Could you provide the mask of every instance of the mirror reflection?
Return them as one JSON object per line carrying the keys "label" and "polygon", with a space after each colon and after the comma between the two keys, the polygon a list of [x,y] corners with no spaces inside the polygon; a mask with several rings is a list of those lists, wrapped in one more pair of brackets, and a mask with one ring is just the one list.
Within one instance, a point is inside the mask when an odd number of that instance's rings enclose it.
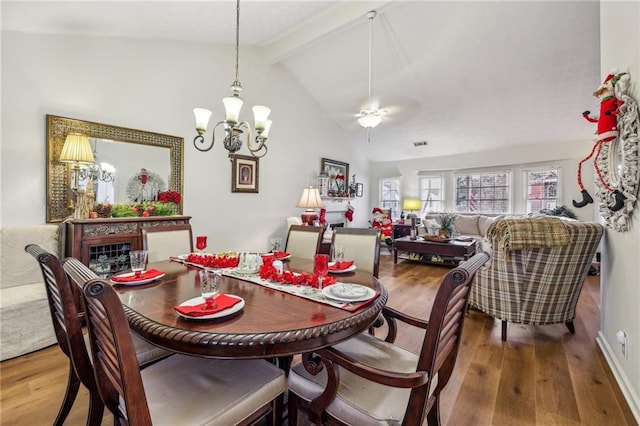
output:
{"label": "mirror reflection", "polygon": [[[70,200],[77,188],[90,189],[96,196],[96,203],[107,203],[111,204],[132,203],[155,200],[159,192],[170,190],[183,194],[183,138],[62,117],[47,115],[47,222],[59,222],[71,216],[73,212],[73,205]],[[85,142],[82,152],[67,152],[63,148],[69,135],[82,135]],[[182,214],[182,204],[180,204],[178,214]]]}
{"label": "mirror reflection", "polygon": [[80,170],[79,187],[86,189],[88,185],[93,187],[97,203],[129,203],[156,200],[158,192],[167,191],[171,175],[170,162],[170,150],[164,147],[130,144],[124,144],[120,141],[95,138],[89,138],[93,151],[95,163],[81,168]]}

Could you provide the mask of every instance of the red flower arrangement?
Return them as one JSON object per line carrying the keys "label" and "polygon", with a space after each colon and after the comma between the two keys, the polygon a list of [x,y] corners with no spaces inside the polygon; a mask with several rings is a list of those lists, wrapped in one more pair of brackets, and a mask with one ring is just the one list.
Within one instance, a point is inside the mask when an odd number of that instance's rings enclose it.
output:
{"label": "red flower arrangement", "polygon": [[[302,286],[308,286],[314,288],[319,288],[319,276],[309,274],[303,271],[299,274],[296,274],[290,271],[283,271],[281,272],[271,265],[264,265],[260,267],[259,273],[260,279],[287,284]],[[336,278],[329,276],[323,278],[323,287],[337,283],[336,282]]]}
{"label": "red flower arrangement", "polygon": [[179,204],[181,201],[181,194],[176,191],[171,190],[163,192],[159,192],[157,197],[159,202],[166,203],[171,203]]}
{"label": "red flower arrangement", "polygon": [[239,256],[215,255],[208,255],[190,254],[186,257],[185,262],[201,265],[208,268],[224,268],[237,267],[239,263]]}

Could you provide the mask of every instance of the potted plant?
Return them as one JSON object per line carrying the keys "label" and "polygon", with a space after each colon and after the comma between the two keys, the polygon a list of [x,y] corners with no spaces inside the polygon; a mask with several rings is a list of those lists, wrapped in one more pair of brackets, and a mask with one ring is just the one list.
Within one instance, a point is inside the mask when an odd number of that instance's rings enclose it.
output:
{"label": "potted plant", "polygon": [[436,220],[439,226],[438,235],[445,238],[451,238],[451,237],[455,231],[455,223],[456,213],[449,213],[445,212],[447,213],[442,213],[436,216]]}

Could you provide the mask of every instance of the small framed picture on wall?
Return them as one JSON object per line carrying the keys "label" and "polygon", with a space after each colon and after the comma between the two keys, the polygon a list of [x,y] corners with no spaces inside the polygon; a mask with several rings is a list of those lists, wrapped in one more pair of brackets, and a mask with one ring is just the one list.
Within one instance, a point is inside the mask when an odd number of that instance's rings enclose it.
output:
{"label": "small framed picture on wall", "polygon": [[357,183],[356,192],[356,197],[363,197],[363,183]]}
{"label": "small framed picture on wall", "polygon": [[232,162],[232,192],[257,193],[259,192],[259,158],[251,156],[238,155],[234,155]]}

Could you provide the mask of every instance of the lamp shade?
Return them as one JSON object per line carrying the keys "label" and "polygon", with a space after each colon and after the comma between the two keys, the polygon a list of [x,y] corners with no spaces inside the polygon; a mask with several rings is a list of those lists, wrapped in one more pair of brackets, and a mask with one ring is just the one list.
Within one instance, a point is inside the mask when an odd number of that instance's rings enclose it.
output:
{"label": "lamp shade", "polygon": [[243,104],[243,100],[238,96],[231,96],[223,98],[223,103],[225,107],[226,115],[226,121],[233,123],[238,123],[240,111]]}
{"label": "lamp shade", "polygon": [[297,207],[309,209],[318,208],[322,208],[324,207],[318,188],[310,187],[304,188],[300,199],[296,206]]}
{"label": "lamp shade", "polygon": [[94,156],[87,136],[79,133],[69,133],[66,138],[58,161],[64,162],[86,164],[91,164],[95,162]]}
{"label": "lamp shade", "polygon": [[420,210],[421,208],[421,201],[418,199],[405,199],[403,202],[403,210],[407,210],[411,211]]}
{"label": "lamp shade", "polygon": [[271,111],[269,107],[257,105],[252,108],[254,114],[255,126],[256,131],[262,131],[265,129],[267,120],[269,115]]}
{"label": "lamp shade", "polygon": [[211,111],[205,108],[194,108],[193,110],[195,118],[196,124],[196,130],[200,133],[205,133],[207,129],[209,120],[212,113]]}

